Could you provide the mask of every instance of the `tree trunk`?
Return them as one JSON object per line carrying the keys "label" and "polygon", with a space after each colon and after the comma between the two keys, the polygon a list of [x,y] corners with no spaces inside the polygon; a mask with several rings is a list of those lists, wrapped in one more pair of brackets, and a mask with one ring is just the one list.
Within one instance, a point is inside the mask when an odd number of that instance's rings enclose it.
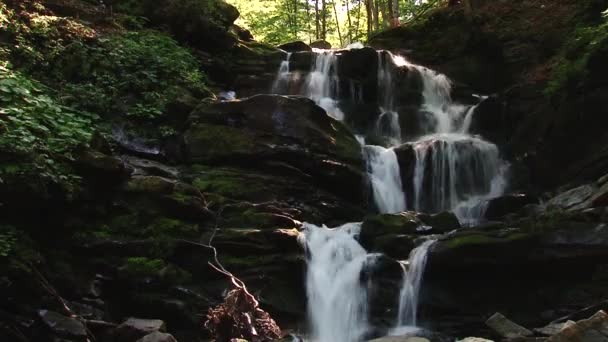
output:
{"label": "tree trunk", "polygon": [[326,17],[327,13],[326,8],[326,0],[322,0],[322,13],[321,11],[322,19],[322,31],[321,38],[324,40],[326,40],[327,28],[326,23]]}
{"label": "tree trunk", "polygon": [[379,23],[380,25],[379,18],[379,6],[378,1],[381,1],[379,0],[371,0],[372,6],[373,4],[374,23],[374,29],[377,31],[379,31]]}
{"label": "tree trunk", "polygon": [[307,23],[307,27],[308,43],[310,44],[312,41],[311,22],[311,16],[310,5],[309,1],[306,1],[305,4]]}
{"label": "tree trunk", "polygon": [[373,22],[372,0],[364,0],[365,2],[366,11],[367,19],[367,35],[368,39],[371,35]]}
{"label": "tree trunk", "polygon": [[462,0],[462,5],[463,3],[465,17],[467,21],[471,21],[472,20],[473,12],[473,7],[471,1],[472,0]]}
{"label": "tree trunk", "polygon": [[337,11],[335,1],[337,0],[335,0],[332,2],[335,16],[337,30],[339,38],[340,46],[341,47],[343,47],[343,42],[341,33],[340,29],[340,25]]}
{"label": "tree trunk", "polygon": [[396,27],[400,25],[400,17],[399,0],[393,0],[392,3],[392,14],[393,16],[391,22],[391,27]]}
{"label": "tree trunk", "polygon": [[362,0],[359,0],[358,8],[357,13],[357,18],[354,37],[356,39],[358,39],[360,25],[361,15],[362,4]]}
{"label": "tree trunk", "polygon": [[381,14],[382,14],[382,21],[381,23],[383,28],[386,28],[389,24],[391,16],[388,10],[389,8],[388,4],[386,3],[390,1],[391,0],[378,0]]}
{"label": "tree trunk", "polygon": [[350,12],[349,1],[351,0],[346,0],[346,8],[347,16],[348,28],[347,32],[348,36],[348,42],[349,44],[352,43],[352,25]]}
{"label": "tree trunk", "polygon": [[319,5],[319,0],[315,0],[315,15],[316,27],[315,36],[317,40],[320,38],[320,24]]}

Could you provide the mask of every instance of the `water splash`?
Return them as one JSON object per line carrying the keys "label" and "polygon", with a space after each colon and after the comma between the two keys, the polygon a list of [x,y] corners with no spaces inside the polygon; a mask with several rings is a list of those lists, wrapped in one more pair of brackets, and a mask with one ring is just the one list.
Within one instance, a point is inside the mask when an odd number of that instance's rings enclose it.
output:
{"label": "water splash", "polygon": [[281,62],[277,75],[272,85],[271,90],[271,94],[287,94],[288,92],[289,84],[291,80],[290,67],[290,60],[293,53],[289,52],[286,57],[286,59]]}
{"label": "water splash", "polygon": [[361,284],[360,273],[365,266],[373,260],[373,255],[368,254],[354,238],[360,233],[361,223],[351,223],[332,229],[305,223],[304,229],[299,238],[300,242],[305,246],[308,256],[308,266],[306,282],[309,316],[312,327],[313,339],[318,342],[356,342],[361,340],[367,330],[367,318],[368,308],[366,287]]}
{"label": "water splash", "polygon": [[400,293],[399,304],[399,309],[397,321],[397,326],[392,332],[402,334],[405,327],[417,327],[417,312],[419,299],[419,295],[427,259],[429,249],[434,244],[436,240],[427,240],[410,252],[407,268],[404,264],[404,274],[402,286]]}
{"label": "water splash", "polygon": [[398,160],[394,150],[390,148],[388,149],[380,146],[368,145],[364,147],[364,155],[367,162],[370,181],[372,186],[374,202],[381,213],[394,213],[406,210],[406,199],[403,191]]}
{"label": "water splash", "polygon": [[327,114],[340,121],[344,119],[344,114],[338,106],[338,97],[339,99],[338,85],[339,81],[337,73],[337,57],[334,51],[328,50],[322,50],[314,49],[315,55],[315,59],[313,67],[308,76],[306,86],[305,95],[314,101],[318,105],[326,110]]}

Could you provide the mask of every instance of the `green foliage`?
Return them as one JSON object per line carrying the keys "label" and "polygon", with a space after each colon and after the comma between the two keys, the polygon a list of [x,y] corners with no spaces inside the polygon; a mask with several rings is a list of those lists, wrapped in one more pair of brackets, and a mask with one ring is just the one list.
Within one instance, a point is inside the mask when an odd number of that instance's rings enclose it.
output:
{"label": "green foliage", "polygon": [[600,50],[608,48],[608,22],[604,22],[596,26],[579,27],[567,41],[564,46],[561,53],[553,67],[551,76],[544,93],[551,98],[555,98],[566,92],[570,92],[575,93],[584,87],[590,75],[588,65],[590,57]]}
{"label": "green foliage", "polygon": [[53,97],[50,90],[20,73],[12,70],[6,65],[0,65],[0,128],[0,151],[17,156],[25,156],[25,164],[17,162],[13,163],[3,163],[0,167],[0,174],[7,176],[17,176],[22,173],[33,174],[38,177],[47,177],[59,183],[69,184],[77,181],[78,177],[72,174],[63,162],[71,159],[71,151],[78,146],[84,145],[90,140],[96,116],[88,113],[74,110],[59,104]]}
{"label": "green foliage", "polygon": [[17,234],[14,228],[6,226],[0,226],[0,257],[7,257],[14,249],[17,242]]}
{"label": "green foliage", "polygon": [[124,265],[124,269],[127,274],[133,277],[142,277],[157,276],[161,270],[165,267],[164,261],[160,259],[151,259],[144,257],[130,257],[132,258],[127,258]]}
{"label": "green foliage", "polygon": [[75,44],[64,60],[62,71],[71,71],[70,63],[81,62],[78,79],[66,84],[64,101],[76,107],[109,116],[120,114],[136,118],[155,118],[162,115],[167,104],[186,91],[200,98],[208,95],[203,74],[199,69],[198,62],[191,53],[165,34],[154,31],[141,31],[116,34],[99,40],[96,45]]}

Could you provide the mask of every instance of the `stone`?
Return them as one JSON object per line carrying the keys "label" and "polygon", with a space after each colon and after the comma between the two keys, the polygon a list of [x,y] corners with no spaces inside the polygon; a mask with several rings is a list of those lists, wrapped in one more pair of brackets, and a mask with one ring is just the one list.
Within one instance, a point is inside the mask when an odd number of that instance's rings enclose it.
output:
{"label": "stone", "polygon": [[563,209],[570,209],[583,204],[594,194],[595,188],[593,185],[586,184],[563,192],[552,198],[548,201],[547,205],[557,207]]}
{"label": "stone", "polygon": [[277,47],[288,52],[295,52],[308,51],[308,52],[312,51],[312,48],[307,44],[302,41],[293,41],[295,42],[291,42],[280,45]]}
{"label": "stone", "polygon": [[416,216],[416,214],[412,212],[401,212],[403,213],[391,214],[383,214],[368,216],[364,219],[361,227],[360,240],[364,247],[373,245],[373,240],[383,235],[394,234],[420,234],[419,228],[424,225]]}
{"label": "stone", "polygon": [[558,333],[564,328],[570,325],[576,323],[573,321],[566,321],[568,322],[558,323],[552,323],[547,325],[543,327],[534,329],[534,332],[541,335],[550,336],[554,335]]}
{"label": "stone", "polygon": [[608,341],[608,314],[603,311],[599,311],[588,319],[580,320],[573,324],[568,324],[556,334],[550,337],[546,342],[577,342],[581,341],[588,342],[604,342]]}
{"label": "stone", "polygon": [[495,332],[502,337],[507,338],[511,338],[524,337],[533,335],[533,332],[515,323],[507,318],[503,315],[499,313],[495,313],[484,323],[489,327]]}
{"label": "stone", "polygon": [[310,47],[314,48],[323,49],[331,49],[332,47],[330,43],[324,40],[318,40],[316,41],[311,43],[310,46]]}
{"label": "stone", "polygon": [[163,333],[156,331],[141,338],[136,341],[137,342],[177,342],[177,341],[172,335],[167,333]]}
{"label": "stone", "polygon": [[421,221],[432,228],[432,233],[442,233],[451,231],[456,229],[460,229],[461,225],[458,219],[454,213],[445,211],[435,214],[429,215],[419,214],[418,217]]}
{"label": "stone", "polygon": [[535,203],[536,199],[532,198],[532,197],[525,194],[510,194],[497,197],[489,200],[485,214],[485,218],[489,220],[495,220],[500,219],[509,214],[517,212],[521,210],[527,205]]}
{"label": "stone", "polygon": [[145,336],[155,332],[164,332],[166,329],[165,323],[161,320],[145,319],[135,318],[131,317],[121,324],[116,328],[116,336],[117,342],[130,342],[135,341]]}
{"label": "stone", "polygon": [[378,338],[374,339],[367,342],[430,342],[430,340],[426,338],[422,337],[408,336],[410,337],[394,336],[387,336]]}
{"label": "stone", "polygon": [[59,336],[69,338],[74,338],[80,341],[86,340],[87,336],[86,328],[83,323],[73,318],[65,316],[53,311],[45,310],[39,310],[38,314],[43,323],[54,333]]}
{"label": "stone", "polygon": [[485,339],[486,338],[472,337],[468,337],[461,340],[456,340],[459,342],[494,342],[493,340]]}

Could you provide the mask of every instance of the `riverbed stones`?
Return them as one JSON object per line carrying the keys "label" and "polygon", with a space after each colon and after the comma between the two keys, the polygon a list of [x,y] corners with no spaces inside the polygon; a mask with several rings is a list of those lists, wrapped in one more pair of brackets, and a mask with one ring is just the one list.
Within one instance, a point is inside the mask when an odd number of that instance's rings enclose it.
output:
{"label": "riverbed stones", "polygon": [[485,322],[487,326],[491,328],[497,334],[504,338],[511,338],[524,337],[533,335],[533,332],[525,328],[510,320],[506,317],[500,313],[495,313]]}
{"label": "riverbed stones", "polygon": [[117,341],[122,342],[130,342],[135,341],[147,335],[151,334],[155,332],[162,332],[166,331],[165,322],[161,320],[147,319],[143,319],[131,317],[117,327],[116,332],[116,337]]}
{"label": "riverbed stones", "polygon": [[177,340],[170,334],[164,333],[157,331],[150,334],[146,335],[135,342],[177,342]]}
{"label": "riverbed stones", "polygon": [[53,311],[45,310],[39,310],[38,314],[44,325],[52,331],[56,335],[61,337],[72,338],[78,341],[82,341],[86,340],[87,334],[84,324],[77,319],[65,316]]}
{"label": "riverbed stones", "polygon": [[588,319],[580,320],[573,324],[568,324],[556,334],[550,337],[546,342],[608,342],[608,314],[604,311],[599,311]]}

